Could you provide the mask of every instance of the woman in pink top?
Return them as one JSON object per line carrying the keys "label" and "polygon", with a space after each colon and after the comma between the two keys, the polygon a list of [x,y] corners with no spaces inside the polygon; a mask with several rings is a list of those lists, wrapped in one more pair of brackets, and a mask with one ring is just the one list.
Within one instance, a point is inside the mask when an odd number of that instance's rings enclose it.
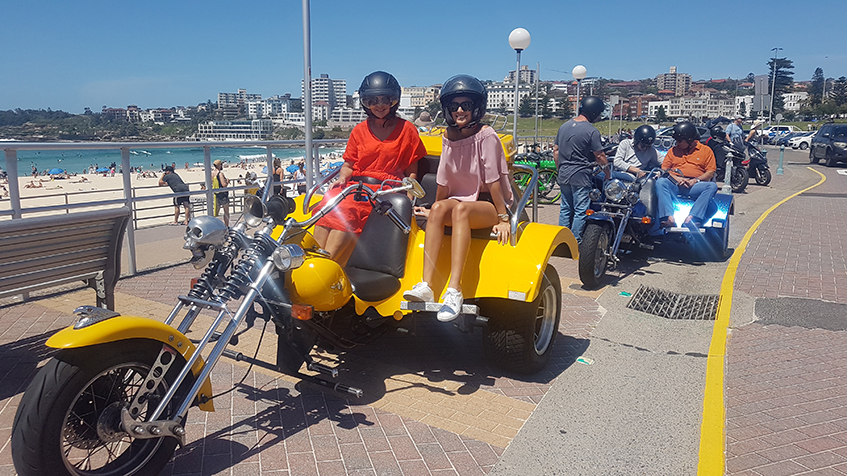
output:
{"label": "woman in pink top", "polygon": [[440,100],[448,127],[443,139],[442,153],[436,180],[438,185],[435,200],[430,211],[416,206],[415,213],[428,217],[424,248],[423,281],[404,293],[404,298],[409,301],[433,302],[434,296],[429,284],[435,276],[435,266],[443,239],[445,226],[452,226],[451,253],[451,271],[447,288],[444,293],[443,304],[437,315],[439,321],[446,322],[453,320],[460,314],[463,302],[461,279],[469,248],[471,229],[492,229],[502,246],[508,242],[510,230],[509,209],[512,199],[508,167],[500,139],[493,129],[480,123],[486,112],[487,90],[478,79],[467,75],[458,75],[447,80],[442,88]]}

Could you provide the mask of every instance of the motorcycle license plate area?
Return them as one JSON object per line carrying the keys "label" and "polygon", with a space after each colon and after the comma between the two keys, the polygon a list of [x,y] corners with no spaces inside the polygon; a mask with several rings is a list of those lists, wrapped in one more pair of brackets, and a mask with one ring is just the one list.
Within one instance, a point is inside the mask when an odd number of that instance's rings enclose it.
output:
{"label": "motorcycle license plate area", "polygon": [[[711,212],[710,217],[703,225],[704,228],[719,226],[717,223],[725,223],[731,213],[732,205],[732,196],[725,199],[718,193],[707,210]],[[673,216],[676,223],[684,223],[689,214],[695,200],[681,197],[677,197],[673,204],[674,213]]]}

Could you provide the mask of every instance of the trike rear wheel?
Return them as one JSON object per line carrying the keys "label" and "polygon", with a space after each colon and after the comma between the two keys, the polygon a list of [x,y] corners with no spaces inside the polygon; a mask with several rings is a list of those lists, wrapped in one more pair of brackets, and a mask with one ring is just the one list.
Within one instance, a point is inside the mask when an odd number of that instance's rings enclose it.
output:
{"label": "trike rear wheel", "polygon": [[512,371],[524,374],[531,374],[540,371],[550,359],[554,342],[558,332],[561,310],[561,281],[554,267],[548,265],[542,277],[541,287],[535,301],[529,302],[501,301],[482,304],[482,310],[489,319],[488,324],[483,333],[483,346],[487,359],[496,366]]}

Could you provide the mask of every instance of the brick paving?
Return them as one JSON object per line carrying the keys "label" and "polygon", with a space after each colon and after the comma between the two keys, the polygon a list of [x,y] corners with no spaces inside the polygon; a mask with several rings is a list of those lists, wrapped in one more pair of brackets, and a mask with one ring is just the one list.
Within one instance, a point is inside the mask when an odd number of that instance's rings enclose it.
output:
{"label": "brick paving", "polygon": [[[731,328],[727,348],[725,390],[727,414],[726,474],[740,476],[791,475],[797,474],[834,475],[847,474],[847,332],[791,326],[753,324]],[[756,298],[805,298],[847,304],[847,264],[844,238],[847,234],[847,200],[843,177],[820,167],[829,179],[822,185],[785,203],[771,213],[753,236],[739,265],[735,288]]]}

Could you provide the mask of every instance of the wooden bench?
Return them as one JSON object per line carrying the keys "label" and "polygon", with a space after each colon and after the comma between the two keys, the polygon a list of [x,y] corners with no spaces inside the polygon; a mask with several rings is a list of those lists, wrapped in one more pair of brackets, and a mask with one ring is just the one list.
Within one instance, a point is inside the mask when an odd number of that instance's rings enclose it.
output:
{"label": "wooden bench", "polygon": [[27,299],[29,292],[81,280],[96,290],[98,307],[114,310],[114,289],[120,274],[121,248],[125,231],[130,218],[129,208],[123,208],[11,220],[0,222],[0,298],[19,295]]}

